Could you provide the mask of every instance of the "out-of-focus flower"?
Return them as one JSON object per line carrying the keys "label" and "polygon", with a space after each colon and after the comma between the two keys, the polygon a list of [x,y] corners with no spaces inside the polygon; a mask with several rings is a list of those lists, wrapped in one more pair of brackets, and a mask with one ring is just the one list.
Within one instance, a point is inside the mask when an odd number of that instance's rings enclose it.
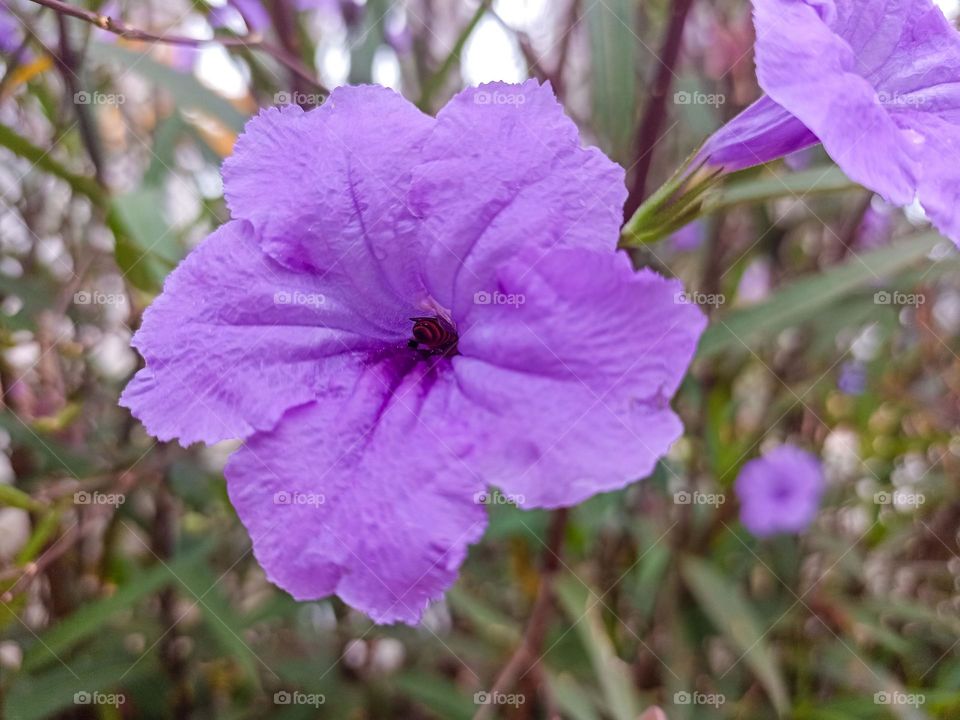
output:
{"label": "out-of-focus flower", "polygon": [[838,388],[845,394],[855,396],[861,395],[865,392],[867,383],[867,371],[863,363],[854,360],[845,363],[841,366],[838,381]]}
{"label": "out-of-focus flower", "polygon": [[786,443],[744,465],[735,483],[735,491],[740,503],[740,519],[744,526],[754,535],[761,538],[783,533],[795,533],[803,531],[811,524],[818,510],[824,486],[823,474],[819,460],[808,452]]}
{"label": "out-of-focus flower", "polygon": [[766,257],[760,257],[751,261],[742,274],[737,289],[736,302],[742,305],[755,303],[764,300],[770,293],[772,282],[772,269],[770,260]]}
{"label": "out-of-focus flower", "polygon": [[895,226],[895,208],[884,201],[879,196],[875,196],[868,207],[859,224],[855,236],[855,248],[865,250],[876,249],[888,245],[892,239]]}
{"label": "out-of-focus flower", "polygon": [[758,80],[767,94],[713,135],[702,149],[699,159],[731,171],[766,162],[819,142],[850,178],[875,191],[897,206],[909,205],[917,197],[936,227],[960,244],[960,167],[954,160],[960,149],[960,36],[931,0],[753,0]]}
{"label": "out-of-focus flower", "polygon": [[675,301],[682,287],[649,271],[633,272],[628,255],[616,251],[625,191],[623,170],[595,149],[586,149],[550,89],[531,80],[523,85],[495,83],[461,91],[434,120],[392,91],[377,87],[339,87],[322,107],[307,113],[295,106],[266,110],[249,123],[224,167],[225,195],[234,219],[211,235],[171,274],[133,341],[147,362],[122,395],[122,400],[157,438],[186,442],[245,438],[225,469],[231,499],[253,538],[254,550],[270,579],[301,600],[335,594],[380,622],[415,622],[453,581],[471,543],[481,538],[487,504],[500,497],[526,508],[567,506],[647,476],[683,430],[670,405],[706,322],[699,308]]}
{"label": "out-of-focus flower", "polygon": [[706,236],[706,227],[704,221],[698,220],[685,226],[669,237],[666,241],[671,249],[680,252],[691,252],[700,248]]}

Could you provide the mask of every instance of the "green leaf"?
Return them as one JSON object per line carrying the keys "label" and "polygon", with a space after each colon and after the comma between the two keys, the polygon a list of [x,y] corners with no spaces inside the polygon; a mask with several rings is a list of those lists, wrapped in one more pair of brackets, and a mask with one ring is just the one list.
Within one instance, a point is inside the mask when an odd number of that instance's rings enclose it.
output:
{"label": "green leaf", "polygon": [[613,644],[604,627],[600,612],[601,605],[598,594],[589,590],[575,577],[567,575],[558,579],[555,585],[555,591],[563,609],[575,628],[586,649],[610,714],[616,720],[635,720],[640,710],[640,701],[633,687],[628,666],[616,655]]}
{"label": "green leaf", "polygon": [[784,285],[769,300],[757,305],[716,315],[702,338],[698,353],[698,358],[709,358],[730,350],[749,348],[785,329],[814,318],[856,291],[867,288],[918,263],[940,243],[946,242],[939,234],[932,232],[918,235],[881,249],[856,255],[840,265]]}
{"label": "green leaf", "polygon": [[741,204],[749,204],[767,201],[785,197],[804,197],[816,194],[826,194],[858,189],[860,186],[851,180],[836,166],[813,168],[798,172],[775,174],[764,172],[761,176],[728,183],[721,191],[717,200],[709,204],[709,211],[714,212],[728,209]]}
{"label": "green leaf", "polygon": [[107,192],[92,178],[86,177],[73,172],[55,160],[49,151],[37,146],[8,127],[0,124],[0,146],[6,147],[17,155],[31,162],[34,166],[66,181],[74,192],[88,197],[97,205],[102,207],[106,205]]}
{"label": "green leaf", "polygon": [[141,599],[176,581],[177,577],[200,563],[211,550],[214,543],[204,542],[165,565],[158,564],[132,578],[109,597],[85,605],[42,634],[37,642],[26,651],[22,668],[29,671],[49,663],[66,654],[74,645],[98,632],[122,611],[131,607]]}
{"label": "green leaf", "polygon": [[591,54],[592,123],[606,153],[615,159],[624,160],[630,156],[637,111],[637,40],[633,30],[637,25],[637,2],[633,0],[607,0],[597,3],[587,3],[586,19],[590,34]]}
{"label": "green leaf", "polygon": [[116,238],[115,259],[127,279],[137,288],[150,292],[159,291],[166,276],[179,260],[182,253],[175,235],[169,227],[163,214],[163,192],[158,186],[145,186],[113,200],[113,211],[129,232]]}
{"label": "green leaf", "polygon": [[432,108],[432,101],[437,92],[443,88],[451,71],[460,61],[463,50],[467,42],[483,17],[489,9],[490,0],[482,0],[476,9],[473,15],[456,40],[453,47],[436,72],[425,81],[422,93],[417,105],[423,112],[429,112]]}
{"label": "green leaf", "polygon": [[182,73],[151,58],[149,53],[140,53],[115,44],[107,44],[94,42],[89,45],[88,55],[92,61],[101,63],[115,62],[121,65],[125,72],[135,72],[160,86],[169,92],[180,109],[190,109],[199,111],[221,122],[228,128],[237,132],[241,131],[247,119],[246,115],[237,109],[233,104],[210,88],[204,85],[191,74]]}
{"label": "green leaf", "polygon": [[471,720],[479,706],[461,692],[450,682],[436,675],[410,671],[398,676],[394,681],[399,690],[436,713],[438,717],[451,720]]}
{"label": "green leaf", "polygon": [[764,630],[748,600],[744,597],[739,588],[708,563],[688,556],[681,561],[680,571],[685,583],[705,613],[717,628],[742,655],[742,659],[751,669],[765,689],[774,706],[781,715],[790,707],[785,683],[774,656],[764,638]]}
{"label": "green leaf", "polygon": [[565,673],[555,676],[550,673],[546,673],[546,677],[551,693],[560,709],[564,711],[565,715],[573,720],[601,720],[601,716],[591,699],[590,695],[570,674]]}

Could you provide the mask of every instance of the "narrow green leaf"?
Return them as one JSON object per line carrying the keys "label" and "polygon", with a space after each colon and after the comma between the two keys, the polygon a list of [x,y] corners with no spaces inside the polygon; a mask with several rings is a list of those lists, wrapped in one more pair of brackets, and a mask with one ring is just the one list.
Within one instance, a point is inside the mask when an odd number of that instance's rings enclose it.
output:
{"label": "narrow green leaf", "polygon": [[88,56],[94,63],[117,62],[128,72],[138,73],[169,92],[180,109],[190,109],[199,111],[221,122],[228,128],[237,132],[242,130],[247,117],[228,100],[204,85],[194,75],[180,72],[151,58],[148,53],[141,53],[118,45],[94,42],[89,45]]}
{"label": "narrow green leaf", "polygon": [[698,354],[698,358],[709,358],[726,351],[749,347],[789,327],[806,321],[827,310],[853,292],[867,288],[918,263],[940,243],[946,242],[938,233],[928,232],[900,241],[888,247],[854,256],[842,264],[825,271],[792,282],[779,289],[769,300],[757,305],[716,315],[701,341]]}
{"label": "narrow green leaf", "polygon": [[602,606],[597,599],[598,594],[587,589],[576,577],[567,575],[558,579],[555,585],[556,594],[566,614],[574,626],[587,652],[606,702],[608,712],[616,720],[635,720],[640,711],[641,704],[633,685],[627,665],[616,655],[613,644],[606,632],[600,613]]}
{"label": "narrow green leaf", "polygon": [[764,629],[749,602],[737,587],[708,563],[688,556],[681,561],[680,571],[685,583],[705,613],[717,628],[743,656],[743,661],[747,664],[763,686],[776,709],[781,714],[785,713],[789,706],[786,686],[775,658],[764,638]]}
{"label": "narrow green leaf", "polygon": [[603,149],[614,159],[625,160],[630,156],[637,111],[637,40],[633,29],[637,27],[636,15],[638,3],[634,0],[605,0],[605,2],[587,3],[586,17],[591,43],[591,82],[593,109],[592,116],[594,129],[600,137]]}
{"label": "narrow green leaf", "polygon": [[813,168],[799,172],[776,174],[765,172],[760,176],[728,183],[721,191],[717,199],[709,205],[709,211],[714,212],[728,209],[737,205],[762,202],[785,197],[806,197],[810,195],[834,193],[857,189],[861,187],[851,180],[836,166]]}
{"label": "narrow green leaf", "polygon": [[146,596],[177,580],[178,576],[200,563],[213,547],[213,542],[206,542],[198,545],[166,565],[158,564],[131,579],[109,597],[85,605],[40,636],[40,641],[29,647],[24,656],[23,669],[29,671],[54,661],[68,652],[74,645],[98,632],[120,612],[132,606]]}
{"label": "narrow green leaf", "polygon": [[147,186],[113,199],[113,211],[129,232],[116,237],[115,258],[126,278],[136,287],[149,292],[159,291],[166,276],[179,260],[181,253],[176,237],[170,229],[162,212],[163,202],[163,191],[157,186]]}

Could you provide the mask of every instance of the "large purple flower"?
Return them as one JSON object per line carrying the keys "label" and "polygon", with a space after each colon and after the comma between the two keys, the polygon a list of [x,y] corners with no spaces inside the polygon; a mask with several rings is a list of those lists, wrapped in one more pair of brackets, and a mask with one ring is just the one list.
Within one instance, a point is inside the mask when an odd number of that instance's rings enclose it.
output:
{"label": "large purple flower", "polygon": [[960,166],[955,160],[960,152],[960,36],[931,0],[753,0],[758,80],[766,95],[712,136],[701,151],[699,158],[730,171],[766,162],[819,142],[850,178],[878,192],[892,204],[907,205],[917,197],[935,225],[954,241],[960,244]]}
{"label": "large purple flower", "polygon": [[745,464],[736,481],[734,488],[740,503],[740,519],[744,526],[756,537],[766,537],[781,533],[796,533],[806,529],[816,516],[824,486],[820,462],[808,452],[791,445],[782,445]]}
{"label": "large purple flower", "polygon": [[300,600],[335,594],[379,621],[417,622],[426,605],[452,583],[469,544],[479,539],[486,523],[482,497],[492,483],[525,508],[567,506],[646,476],[683,429],[669,406],[706,322],[697,308],[673,300],[683,288],[649,271],[634,273],[626,255],[615,251],[625,193],[622,170],[595,149],[585,149],[549,88],[532,81],[522,85],[493,84],[463,91],[434,120],[388,89],[367,86],[337,88],[324,106],[308,113],[297,107],[265,110],[250,123],[224,167],[225,195],[234,219],[205,240],[170,276],[133,342],[147,361],[121,399],[157,438],[185,442],[246,439],[225,468],[229,493],[269,577]]}

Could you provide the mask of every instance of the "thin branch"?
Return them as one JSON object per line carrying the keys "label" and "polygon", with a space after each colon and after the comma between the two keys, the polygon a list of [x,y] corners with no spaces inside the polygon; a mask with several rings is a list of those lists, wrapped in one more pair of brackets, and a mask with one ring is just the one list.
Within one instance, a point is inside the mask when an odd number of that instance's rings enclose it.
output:
{"label": "thin branch", "polygon": [[[522,678],[539,664],[538,656],[546,634],[548,617],[553,595],[553,581],[560,563],[560,555],[566,530],[568,515],[568,509],[558,509],[553,515],[550,524],[538,591],[522,641],[496,679],[490,693],[494,697],[507,691],[516,683],[518,677]],[[493,705],[482,705],[474,716],[474,720],[484,720],[490,716]]]}
{"label": "thin branch", "polygon": [[660,132],[666,116],[666,101],[675,75],[674,68],[678,60],[682,45],[684,28],[694,0],[674,0],[659,57],[660,62],[649,100],[638,130],[635,149],[635,170],[624,212],[625,221],[632,217],[645,198],[647,180],[652,164],[654,147],[659,139]]}
{"label": "thin branch", "polygon": [[127,39],[192,47],[198,47],[209,44],[217,44],[227,47],[241,47],[261,50],[271,56],[299,77],[321,92],[326,93],[326,89],[309,69],[284,49],[266,41],[258,34],[242,36],[220,36],[209,38],[196,38],[178,35],[156,34],[133,27],[120,20],[75,6],[60,0],[31,0],[32,2],[51,9],[62,15],[73,17],[92,24],[101,29]]}
{"label": "thin branch", "polygon": [[100,140],[95,123],[87,105],[77,102],[81,90],[80,69],[80,62],[71,45],[67,24],[64,15],[58,13],[57,20],[59,35],[59,51],[54,60],[67,87],[69,100],[73,103],[79,125],[81,139],[93,164],[95,177],[99,185],[105,186],[104,164]]}

